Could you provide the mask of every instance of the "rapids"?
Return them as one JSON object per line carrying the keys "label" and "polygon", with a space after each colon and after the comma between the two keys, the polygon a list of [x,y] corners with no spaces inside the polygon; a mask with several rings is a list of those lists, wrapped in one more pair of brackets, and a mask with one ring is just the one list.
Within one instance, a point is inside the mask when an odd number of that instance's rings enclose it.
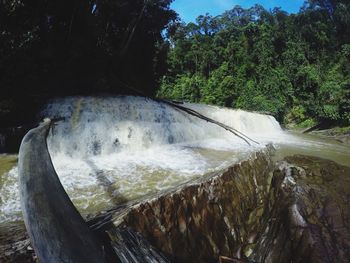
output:
{"label": "rapids", "polygon": [[[272,116],[213,106],[187,103],[183,105],[209,117],[232,127],[259,142],[250,146],[224,129],[163,104],[145,98],[126,96],[122,97],[73,97],[54,100],[48,103],[39,115],[37,119],[62,117],[65,119],[57,123],[48,137],[48,145],[53,163],[62,183],[73,202],[83,215],[92,214],[112,207],[121,202],[132,200],[167,189],[214,171],[218,171],[247,157],[251,153],[271,142],[278,148],[295,147],[307,148],[316,144],[318,148],[327,147],[328,144],[303,138],[284,132],[278,123]],[[0,223],[21,219],[19,200],[17,188],[17,165],[0,178]],[[349,154],[346,148],[341,154]]]}

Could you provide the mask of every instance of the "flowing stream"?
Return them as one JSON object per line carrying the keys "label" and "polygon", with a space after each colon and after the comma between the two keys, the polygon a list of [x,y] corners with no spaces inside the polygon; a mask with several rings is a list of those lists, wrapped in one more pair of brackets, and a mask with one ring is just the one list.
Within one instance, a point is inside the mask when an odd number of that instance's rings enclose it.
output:
{"label": "flowing stream", "polygon": [[[127,96],[123,97],[72,97],[51,101],[40,114],[39,118],[50,117],[64,117],[64,121],[59,122],[54,127],[48,138],[48,145],[53,163],[63,185],[71,198],[82,214],[94,214],[102,210],[110,208],[121,202],[132,200],[167,189],[214,171],[218,171],[249,156],[253,152],[264,147],[271,141],[277,149],[276,160],[290,154],[301,153],[314,155],[335,160],[343,164],[350,165],[350,148],[339,143],[320,139],[314,136],[303,136],[283,131],[278,123],[273,117],[261,114],[197,104],[184,104],[184,106],[191,108],[209,117],[232,127],[247,135],[260,143],[249,145],[229,132],[218,126],[189,115],[164,104],[143,98]],[[21,219],[17,181],[17,173],[16,156],[2,155],[0,159],[0,224]]]}

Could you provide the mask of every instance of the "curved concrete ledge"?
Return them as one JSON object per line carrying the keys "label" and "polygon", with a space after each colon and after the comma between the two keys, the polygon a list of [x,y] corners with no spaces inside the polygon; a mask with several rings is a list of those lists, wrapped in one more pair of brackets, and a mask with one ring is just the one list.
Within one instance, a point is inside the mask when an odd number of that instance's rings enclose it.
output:
{"label": "curved concrete ledge", "polygon": [[19,172],[21,204],[26,227],[36,254],[42,263],[49,262],[61,263],[105,262],[102,245],[96,240],[91,231],[71,201],[60,182],[52,163],[48,149],[46,139],[52,123],[49,119],[40,125],[40,126],[29,131],[21,143],[19,155]]}

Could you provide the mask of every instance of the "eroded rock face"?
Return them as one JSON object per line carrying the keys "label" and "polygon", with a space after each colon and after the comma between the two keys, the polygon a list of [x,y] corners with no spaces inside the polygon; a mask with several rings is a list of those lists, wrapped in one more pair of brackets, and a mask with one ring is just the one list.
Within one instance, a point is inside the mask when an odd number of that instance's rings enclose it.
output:
{"label": "eroded rock face", "polygon": [[284,161],[279,164],[274,173],[268,209],[270,213],[265,222],[265,230],[258,241],[252,257],[255,261],[262,262],[348,262],[350,258],[350,168],[339,165],[331,161],[309,156],[296,155],[292,157],[286,157]]}
{"label": "eroded rock face", "polygon": [[175,261],[180,262],[218,262],[219,256],[238,257],[243,257],[244,254],[248,255],[252,252],[251,245],[255,243],[264,217],[265,206],[268,200],[272,175],[272,164],[269,156],[261,152],[255,154],[252,158],[235,165],[222,173],[181,188],[177,191],[160,197],[136,206],[124,217],[124,224],[139,232],[155,246]]}
{"label": "eroded rock face", "polygon": [[180,189],[176,191],[133,207],[124,218],[124,224],[139,232],[154,245],[176,262],[217,262],[220,256],[255,262],[347,262],[350,257],[350,168],[319,158],[299,155],[285,158],[282,162],[278,163],[272,176],[271,163],[267,155],[258,152],[251,160],[237,164],[223,173]]}

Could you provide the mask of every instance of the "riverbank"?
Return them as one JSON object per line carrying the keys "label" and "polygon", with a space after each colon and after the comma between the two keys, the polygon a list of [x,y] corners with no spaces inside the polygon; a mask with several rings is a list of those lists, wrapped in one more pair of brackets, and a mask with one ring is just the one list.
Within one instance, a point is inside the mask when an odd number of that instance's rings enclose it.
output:
{"label": "riverbank", "polygon": [[350,126],[346,127],[335,127],[330,129],[313,131],[312,133],[315,134],[329,138],[332,138],[342,143],[350,145]]}
{"label": "riverbank", "polygon": [[350,126],[326,126],[322,127],[322,126],[318,127],[313,125],[299,125],[294,123],[290,123],[285,125],[285,129],[297,133],[307,133],[316,135],[325,138],[329,139],[333,139],[339,142],[346,144],[350,144]]}

